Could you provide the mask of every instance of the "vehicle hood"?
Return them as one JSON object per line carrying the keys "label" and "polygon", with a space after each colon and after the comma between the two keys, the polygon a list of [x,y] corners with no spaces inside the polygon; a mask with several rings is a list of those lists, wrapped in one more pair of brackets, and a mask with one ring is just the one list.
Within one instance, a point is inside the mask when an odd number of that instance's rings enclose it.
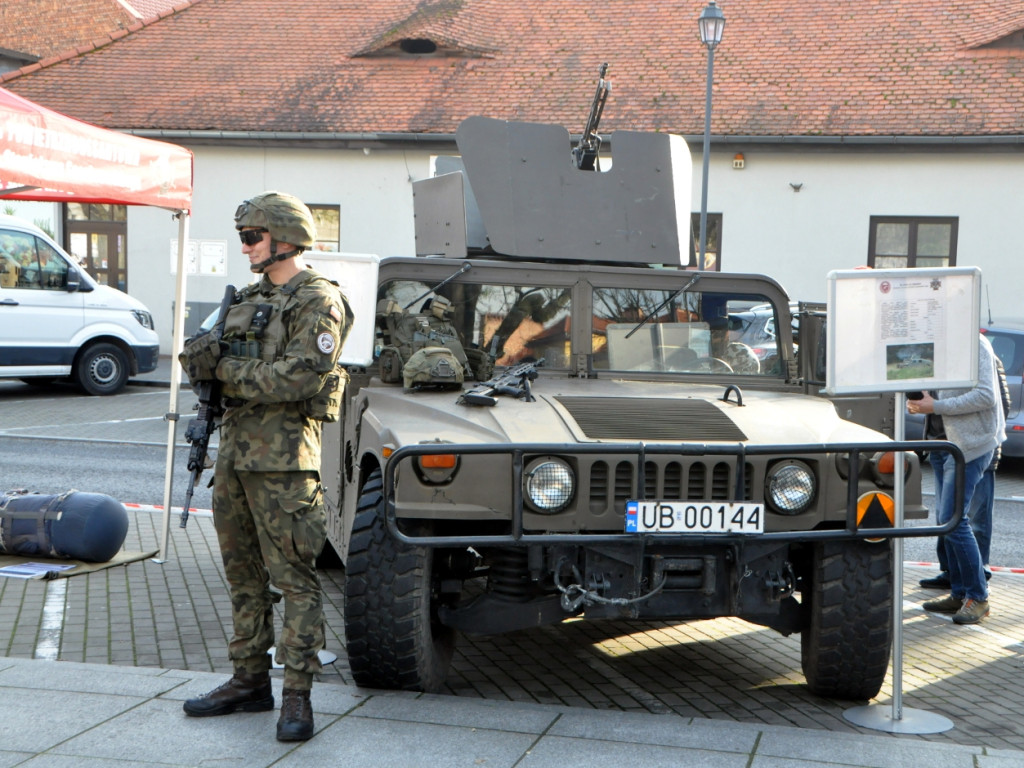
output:
{"label": "vehicle hood", "polygon": [[831,401],[795,393],[741,391],[742,405],[738,405],[736,393],[724,402],[725,386],[646,381],[563,379],[544,377],[533,383],[534,403],[499,394],[496,406],[457,405],[458,392],[406,392],[396,387],[376,387],[368,394],[369,406],[367,416],[379,420],[383,439],[397,446],[434,440],[455,443],[687,442],[691,443],[812,444],[839,442],[880,442],[888,440],[883,434],[839,418]]}
{"label": "vehicle hood", "polygon": [[95,284],[93,290],[80,293],[84,298],[84,307],[89,308],[95,308],[121,310],[137,310],[148,311],[147,307],[140,301],[110,286]]}

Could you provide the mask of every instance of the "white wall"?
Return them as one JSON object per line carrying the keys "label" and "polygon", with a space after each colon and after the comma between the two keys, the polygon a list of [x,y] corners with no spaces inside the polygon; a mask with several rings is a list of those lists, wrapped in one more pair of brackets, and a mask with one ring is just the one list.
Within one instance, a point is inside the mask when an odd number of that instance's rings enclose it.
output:
{"label": "white wall", "polygon": [[[268,190],[288,192],[311,204],[340,204],[340,250],[381,255],[408,255],[414,252],[414,224],[412,212],[412,181],[428,176],[429,153],[403,152],[324,150],[195,147],[194,192],[189,239],[226,241],[228,272],[226,276],[189,275],[186,303],[198,302],[219,303],[228,282],[240,287],[253,279],[236,234],[233,217],[237,206],[245,199]],[[171,353],[175,278],[171,271],[171,241],[177,238],[178,229],[169,212],[152,208],[132,207],[128,214],[129,272],[130,293],[145,303],[154,315],[163,355]]]}
{"label": "white wall", "polygon": [[[722,266],[727,271],[764,272],[776,278],[794,299],[825,300],[828,271],[866,265],[870,216],[958,216],[957,266],[981,267],[983,316],[987,316],[989,297],[994,315],[1024,317],[1018,290],[1024,273],[1024,197],[1017,191],[1024,174],[1024,157],[1019,153],[868,153],[744,151],[745,169],[732,169],[733,154],[712,151],[709,176],[708,211],[723,214]],[[698,146],[694,163],[694,200],[700,203],[700,159]],[[790,187],[790,183],[803,184],[798,193]]]}
{"label": "white wall", "polygon": [[[744,150],[745,169],[732,169],[733,153],[711,151],[708,211],[724,214],[722,260],[725,271],[766,273],[778,280],[794,299],[825,301],[827,272],[865,264],[871,215],[955,216],[959,218],[958,265],[981,267],[983,318],[990,302],[994,316],[1024,316],[1018,296],[1024,258],[1024,196],[1017,191],[1024,174],[1024,157],[1019,153],[892,153]],[[233,214],[241,200],[271,188],[291,193],[310,203],[341,205],[341,250],[386,256],[414,254],[411,181],[429,176],[429,152],[321,150],[195,147],[195,204],[190,224],[190,239],[226,241],[228,276],[192,275],[187,282],[187,300],[218,303],[228,282],[241,286],[252,279],[233,227]],[[154,314],[163,354],[170,354],[174,281],[170,266],[170,245],[178,230],[168,211],[133,206],[129,210],[129,293],[143,301]],[[693,206],[699,207],[701,162],[699,145],[694,151]],[[797,193],[789,183],[803,184]]]}

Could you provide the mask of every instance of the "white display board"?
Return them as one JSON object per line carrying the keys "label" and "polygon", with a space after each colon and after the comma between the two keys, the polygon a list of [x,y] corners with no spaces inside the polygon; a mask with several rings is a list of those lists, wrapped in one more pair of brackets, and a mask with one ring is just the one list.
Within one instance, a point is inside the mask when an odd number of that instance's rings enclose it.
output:
{"label": "white display board", "polygon": [[347,365],[368,366],[373,362],[374,344],[374,331],[379,257],[372,254],[334,252],[306,251],[303,257],[308,266],[338,283],[353,311],[355,320],[343,347],[339,362]]}
{"label": "white display board", "polygon": [[826,390],[829,394],[872,392],[903,392],[974,387],[977,383],[981,271],[977,267],[833,271],[828,274]]}

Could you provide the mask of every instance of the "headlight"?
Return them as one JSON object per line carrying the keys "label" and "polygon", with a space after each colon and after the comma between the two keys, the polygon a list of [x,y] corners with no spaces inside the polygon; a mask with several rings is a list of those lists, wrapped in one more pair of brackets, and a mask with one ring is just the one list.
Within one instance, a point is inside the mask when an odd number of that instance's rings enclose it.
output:
{"label": "headlight", "polygon": [[769,505],[776,511],[782,514],[795,515],[805,511],[813,502],[816,490],[816,483],[814,473],[805,463],[793,460],[779,463],[772,467],[766,479],[766,495]]}
{"label": "headlight", "polygon": [[546,514],[556,513],[566,508],[574,496],[575,480],[571,467],[561,459],[545,457],[533,461],[527,466],[524,476],[524,495],[527,502],[538,512]]}
{"label": "headlight", "polygon": [[140,310],[131,310],[134,317],[142,326],[151,330],[155,329],[152,315],[148,312]]}

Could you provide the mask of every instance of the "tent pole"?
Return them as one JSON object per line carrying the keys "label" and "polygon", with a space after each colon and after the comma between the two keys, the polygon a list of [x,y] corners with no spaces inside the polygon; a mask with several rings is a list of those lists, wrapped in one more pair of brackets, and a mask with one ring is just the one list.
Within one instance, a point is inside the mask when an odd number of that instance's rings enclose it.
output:
{"label": "tent pole", "polygon": [[169,558],[167,553],[172,505],[174,458],[177,428],[181,373],[177,358],[183,347],[186,289],[186,275],[185,254],[187,250],[189,216],[188,211],[178,211],[175,215],[178,219],[178,244],[176,286],[173,322],[169,406],[165,419],[168,423],[167,444],[163,504],[163,528],[158,558],[154,558],[154,562],[163,563]]}

